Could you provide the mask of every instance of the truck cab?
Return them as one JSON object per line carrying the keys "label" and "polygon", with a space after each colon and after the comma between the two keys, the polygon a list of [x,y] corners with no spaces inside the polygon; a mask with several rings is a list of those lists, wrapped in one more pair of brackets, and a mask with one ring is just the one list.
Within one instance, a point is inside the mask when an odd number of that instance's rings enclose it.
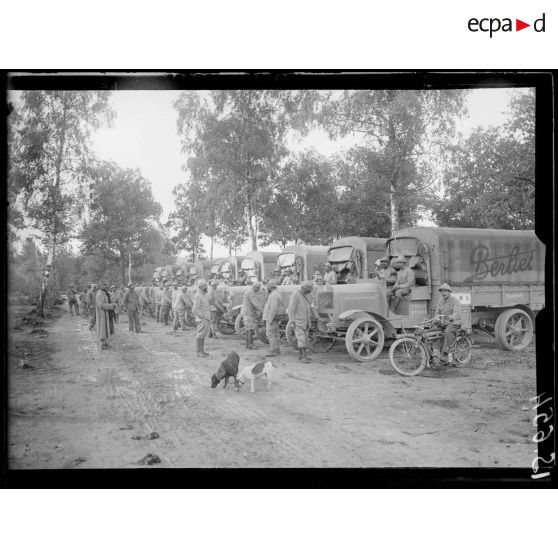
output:
{"label": "truck cab", "polygon": [[295,284],[299,284],[306,280],[312,280],[313,274],[317,271],[323,272],[323,267],[328,255],[328,247],[324,246],[315,246],[300,244],[287,246],[284,251],[277,256],[276,263],[280,269],[283,276],[288,268],[293,272],[293,279]]}
{"label": "truck cab", "polygon": [[375,271],[374,262],[385,255],[385,243],[386,239],[369,237],[361,237],[353,236],[341,238],[332,243],[328,250],[327,259],[332,266],[332,268],[337,274],[337,281],[341,284],[348,283],[351,276],[355,280],[368,279],[372,277]]}

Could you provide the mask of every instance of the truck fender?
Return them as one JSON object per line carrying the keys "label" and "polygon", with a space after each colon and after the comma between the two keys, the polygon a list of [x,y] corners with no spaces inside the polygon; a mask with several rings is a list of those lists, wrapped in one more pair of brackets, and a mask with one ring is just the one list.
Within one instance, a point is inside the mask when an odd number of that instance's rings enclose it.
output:
{"label": "truck fender", "polygon": [[360,318],[373,317],[382,324],[386,338],[391,338],[396,336],[396,331],[392,324],[384,317],[379,315],[372,312],[368,312],[358,309],[352,309],[344,312],[339,315],[339,319],[344,320],[349,319],[353,321]]}

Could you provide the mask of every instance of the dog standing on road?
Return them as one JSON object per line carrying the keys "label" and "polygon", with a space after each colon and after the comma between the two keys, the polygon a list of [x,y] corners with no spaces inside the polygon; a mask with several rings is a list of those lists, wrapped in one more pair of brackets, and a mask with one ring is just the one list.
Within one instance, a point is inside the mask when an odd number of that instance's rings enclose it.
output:
{"label": "dog standing on road", "polygon": [[218,370],[211,378],[211,387],[214,388],[224,379],[224,383],[223,387],[226,388],[230,377],[234,379],[236,386],[236,378],[238,373],[239,357],[238,353],[232,351],[222,362]]}
{"label": "dog standing on road", "polygon": [[245,366],[235,379],[235,386],[237,391],[239,390],[240,386],[244,384],[247,379],[250,379],[250,387],[251,385],[250,393],[254,393],[254,380],[265,375],[267,380],[267,389],[269,392],[271,385],[271,378],[273,366],[272,362],[268,361],[263,361],[253,365]]}

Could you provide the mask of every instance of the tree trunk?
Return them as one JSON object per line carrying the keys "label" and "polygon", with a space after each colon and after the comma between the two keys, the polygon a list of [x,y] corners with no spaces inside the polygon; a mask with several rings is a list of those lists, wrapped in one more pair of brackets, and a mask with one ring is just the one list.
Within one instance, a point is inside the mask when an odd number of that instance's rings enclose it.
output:
{"label": "tree trunk", "polygon": [[391,228],[391,234],[393,237],[399,229],[399,202],[395,188],[392,186],[390,193],[390,206]]}
{"label": "tree trunk", "polygon": [[257,251],[257,238],[256,233],[254,228],[252,212],[250,205],[245,210],[245,217],[247,229],[252,249],[252,251]]}
{"label": "tree trunk", "polygon": [[213,256],[214,242],[214,238],[212,235],[210,238],[210,260],[213,260]]}
{"label": "tree trunk", "polygon": [[121,249],[120,256],[120,273],[121,285],[123,285],[126,283],[125,276],[125,256],[123,251]]}
{"label": "tree trunk", "polygon": [[128,283],[131,283],[132,281],[132,259],[131,250],[128,255]]}
{"label": "tree trunk", "polygon": [[54,241],[52,244],[52,249],[49,253],[46,266],[44,271],[40,294],[36,309],[36,314],[40,317],[44,319],[45,317],[44,310],[44,306],[46,295],[47,287],[49,280],[50,272],[54,256]]}

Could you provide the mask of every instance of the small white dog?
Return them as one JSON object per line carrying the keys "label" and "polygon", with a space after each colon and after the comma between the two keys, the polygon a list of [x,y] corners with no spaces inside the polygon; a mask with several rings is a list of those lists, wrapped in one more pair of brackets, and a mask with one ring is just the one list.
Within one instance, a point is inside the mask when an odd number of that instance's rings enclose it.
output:
{"label": "small white dog", "polygon": [[265,361],[244,367],[235,379],[236,390],[238,391],[241,385],[245,383],[247,379],[250,379],[250,387],[251,385],[250,393],[254,393],[254,380],[265,375],[267,379],[267,389],[269,392],[271,385],[271,378],[273,366],[272,362],[268,361]]}

